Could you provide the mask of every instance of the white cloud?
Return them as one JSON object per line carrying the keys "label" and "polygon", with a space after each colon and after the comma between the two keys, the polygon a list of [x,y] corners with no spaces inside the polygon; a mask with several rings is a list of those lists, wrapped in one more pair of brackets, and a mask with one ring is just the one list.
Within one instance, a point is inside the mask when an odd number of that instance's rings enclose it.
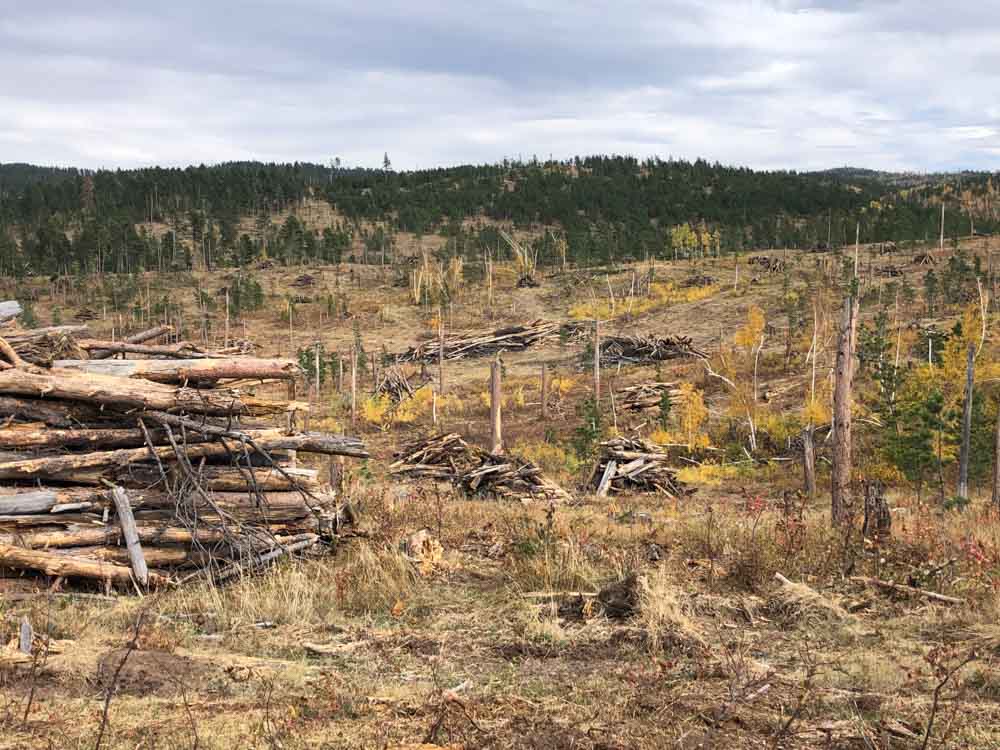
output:
{"label": "white cloud", "polygon": [[103,166],[204,163],[235,159],[326,161],[338,154],[349,164],[377,165],[387,150],[398,167],[610,152],[711,159],[760,167],[810,169],[848,164],[891,169],[1000,168],[999,51],[1000,7],[960,0],[944,14],[929,0],[870,2],[829,0],[620,2],[507,0],[476,5],[450,0],[358,4],[346,0],[227,3],[189,0],[125,9],[110,0],[94,0],[83,9],[68,0],[4,9],[0,33],[0,160]]}

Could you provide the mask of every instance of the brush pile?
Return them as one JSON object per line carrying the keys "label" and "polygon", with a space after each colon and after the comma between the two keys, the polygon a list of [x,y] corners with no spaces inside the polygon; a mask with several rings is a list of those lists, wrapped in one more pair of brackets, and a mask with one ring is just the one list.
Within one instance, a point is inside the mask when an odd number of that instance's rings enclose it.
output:
{"label": "brush pile", "polygon": [[374,390],[374,395],[388,398],[392,403],[397,404],[413,397],[415,391],[404,374],[397,367],[389,367],[382,373]]}
{"label": "brush pile", "polygon": [[[537,320],[527,324],[499,329],[487,333],[463,332],[446,335],[444,342],[444,360],[454,360],[469,357],[484,357],[507,351],[520,351],[559,333],[559,324],[543,320]],[[438,338],[420,344],[397,356],[397,362],[416,361],[432,362],[437,361],[441,347]]]}
{"label": "brush pile", "polygon": [[671,405],[679,404],[682,397],[682,393],[675,383],[667,382],[651,382],[639,384],[620,389],[618,397],[624,411],[639,412],[649,409],[659,408],[663,404],[664,394],[669,398]]}
{"label": "brush pile", "polygon": [[680,284],[680,288],[699,288],[712,286],[716,283],[716,279],[704,273],[695,273],[685,278]]}
{"label": "brush pile", "polygon": [[541,470],[531,462],[515,456],[495,455],[467,443],[457,433],[436,435],[407,444],[397,455],[397,459],[390,467],[390,474],[412,478],[431,478],[452,483],[463,488],[469,495],[488,495],[498,499],[523,501],[540,500],[556,503],[572,500],[570,494],[543,476]]}
{"label": "brush pile", "polygon": [[786,267],[785,261],[767,256],[750,256],[746,262],[750,265],[755,265],[770,273],[779,273],[785,271]]}
{"label": "brush pile", "polygon": [[708,355],[694,347],[691,337],[684,336],[668,336],[664,337],[648,336],[611,336],[600,339],[600,357],[602,364],[608,365],[622,363],[639,364],[656,362],[692,356],[704,358]]}
{"label": "brush pile", "polygon": [[291,361],[225,357],[203,351],[204,357],[176,359],[176,352],[157,359],[95,359],[114,347],[77,344],[87,358],[54,361],[48,370],[20,355],[53,332],[0,330],[0,566],[0,575],[14,570],[41,573],[57,578],[81,578],[144,587],[209,573],[217,581],[257,569],[274,559],[312,546],[353,520],[353,514],[320,485],[318,471],[295,466],[297,452],[366,458],[365,446],[355,438],[273,428],[262,418],[280,415],[282,422],[305,404],[253,397],[240,385],[248,380],[291,379],[299,370]]}
{"label": "brush pile", "polygon": [[617,437],[600,444],[598,461],[591,476],[591,484],[599,496],[605,496],[610,492],[632,491],[661,493],[672,499],[677,499],[691,493],[677,477],[675,471],[668,465],[669,457],[659,446],[640,439]]}

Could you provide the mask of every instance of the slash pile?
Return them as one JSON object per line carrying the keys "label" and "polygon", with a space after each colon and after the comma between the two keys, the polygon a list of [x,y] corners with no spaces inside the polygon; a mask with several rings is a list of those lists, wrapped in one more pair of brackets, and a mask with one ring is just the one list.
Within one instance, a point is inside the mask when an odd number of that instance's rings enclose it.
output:
{"label": "slash pile", "polygon": [[389,367],[381,375],[374,391],[374,395],[387,397],[393,404],[398,404],[414,395],[414,389],[405,375],[397,367]]}
{"label": "slash pile", "polygon": [[[486,333],[464,332],[446,336],[444,342],[444,359],[453,360],[468,357],[483,357],[506,351],[520,351],[559,333],[559,327],[557,323],[541,320],[537,320],[525,325],[513,326]],[[438,340],[434,339],[420,344],[397,356],[398,361],[417,361],[432,362],[437,360],[441,346]]]}
{"label": "slash pile", "polygon": [[397,455],[397,460],[389,467],[393,475],[414,478],[432,478],[455,483],[471,495],[489,495],[501,499],[526,501],[543,500],[555,503],[572,500],[569,493],[545,477],[539,468],[529,461],[515,456],[495,455],[467,443],[456,433],[436,435],[407,444]]}
{"label": "slash pile", "polygon": [[639,384],[620,389],[618,397],[624,411],[640,412],[649,409],[659,408],[663,402],[664,393],[668,396],[672,405],[679,404],[683,393],[671,382],[652,382]]}
{"label": "slash pile", "polygon": [[676,472],[668,465],[669,457],[659,446],[640,439],[618,437],[600,444],[598,461],[591,476],[591,483],[599,496],[605,496],[611,491],[621,491],[658,492],[666,495],[673,500],[690,493],[676,476]]}
{"label": "slash pile", "polygon": [[648,363],[692,356],[705,358],[706,354],[695,347],[690,337],[679,335],[662,337],[650,336],[612,336],[601,339],[600,344],[601,349],[600,356],[602,364],[633,363]]}
{"label": "slash pile", "polygon": [[[337,532],[342,524],[353,521],[353,513],[320,484],[317,470],[295,467],[298,452],[366,458],[364,445],[355,438],[272,428],[261,418],[292,413],[305,404],[249,396],[240,383],[294,378],[298,369],[292,361],[219,356],[188,345],[160,347],[133,342],[145,333],[124,342],[72,342],[83,357],[54,361],[50,370],[26,360],[32,345],[52,333],[0,331],[0,572],[36,571],[61,579],[69,577],[147,586],[209,573],[217,580],[258,568],[276,558],[307,548]],[[162,358],[99,359],[106,352],[132,352],[144,347]]]}

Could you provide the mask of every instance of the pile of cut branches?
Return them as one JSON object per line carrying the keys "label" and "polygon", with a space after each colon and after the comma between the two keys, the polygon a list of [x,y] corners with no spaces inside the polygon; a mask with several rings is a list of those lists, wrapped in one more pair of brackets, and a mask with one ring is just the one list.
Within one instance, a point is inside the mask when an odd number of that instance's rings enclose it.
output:
{"label": "pile of cut branches", "polygon": [[651,336],[611,336],[600,339],[600,357],[602,364],[630,363],[634,364],[649,363],[693,356],[703,358],[707,355],[695,347],[690,337],[677,335],[661,337]]}
{"label": "pile of cut branches", "polygon": [[592,474],[590,483],[601,497],[611,492],[632,491],[661,493],[675,500],[691,493],[677,477],[675,470],[669,466],[669,457],[662,448],[645,440],[622,437],[618,437],[601,443],[599,447],[599,457]]}
{"label": "pile of cut branches", "polygon": [[395,405],[413,397],[415,390],[411,385],[405,375],[399,368],[389,367],[382,372],[374,391],[374,395],[386,397]]}
{"label": "pile of cut branches", "polygon": [[[543,320],[537,320],[527,324],[498,329],[491,332],[462,332],[446,335],[444,342],[444,359],[453,360],[469,357],[484,357],[507,351],[521,351],[559,333],[559,324]],[[432,339],[418,345],[397,356],[397,362],[416,361],[432,362],[437,360],[441,346],[438,339]]]}
{"label": "pile of cut branches", "polygon": [[501,499],[525,501],[542,499],[553,503],[571,501],[569,493],[545,477],[539,468],[529,461],[516,456],[496,455],[467,443],[456,433],[436,435],[407,444],[397,455],[397,459],[390,467],[390,474],[413,478],[432,478],[452,482],[471,495],[488,495]]}

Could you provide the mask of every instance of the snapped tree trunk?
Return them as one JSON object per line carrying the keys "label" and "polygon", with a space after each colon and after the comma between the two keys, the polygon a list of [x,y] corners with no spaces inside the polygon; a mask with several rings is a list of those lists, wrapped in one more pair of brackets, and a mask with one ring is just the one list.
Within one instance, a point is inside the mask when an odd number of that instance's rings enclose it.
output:
{"label": "snapped tree trunk", "polygon": [[491,445],[490,452],[494,455],[500,455],[503,449],[502,436],[502,427],[501,404],[502,395],[501,380],[501,366],[499,356],[491,363],[490,400],[491,428]]}
{"label": "snapped tree trunk", "polygon": [[802,433],[803,455],[804,488],[807,495],[810,499],[814,498],[816,494],[815,457],[814,427],[811,424],[803,429]]}
{"label": "snapped tree trunk", "polygon": [[992,494],[992,503],[1000,508],[1000,404],[998,404],[998,414],[996,422],[995,431],[994,466]]}
{"label": "snapped tree trunk", "polygon": [[964,405],[960,452],[959,478],[957,495],[963,500],[968,500],[968,478],[972,417],[974,378],[974,366],[976,351],[975,344],[970,343],[968,347],[965,398]]}
{"label": "snapped tree trunk", "polygon": [[853,511],[850,490],[852,462],[852,389],[854,346],[858,312],[858,299],[852,294],[845,298],[841,321],[836,359],[833,425],[833,456],[831,478],[831,521],[837,525],[849,520]]}
{"label": "snapped tree trunk", "polygon": [[189,359],[99,360],[56,360],[53,364],[54,368],[79,372],[130,378],[139,378],[162,383],[178,383],[225,379],[293,379],[299,371],[299,365],[292,359],[268,359],[249,357],[236,357],[213,359]]}

